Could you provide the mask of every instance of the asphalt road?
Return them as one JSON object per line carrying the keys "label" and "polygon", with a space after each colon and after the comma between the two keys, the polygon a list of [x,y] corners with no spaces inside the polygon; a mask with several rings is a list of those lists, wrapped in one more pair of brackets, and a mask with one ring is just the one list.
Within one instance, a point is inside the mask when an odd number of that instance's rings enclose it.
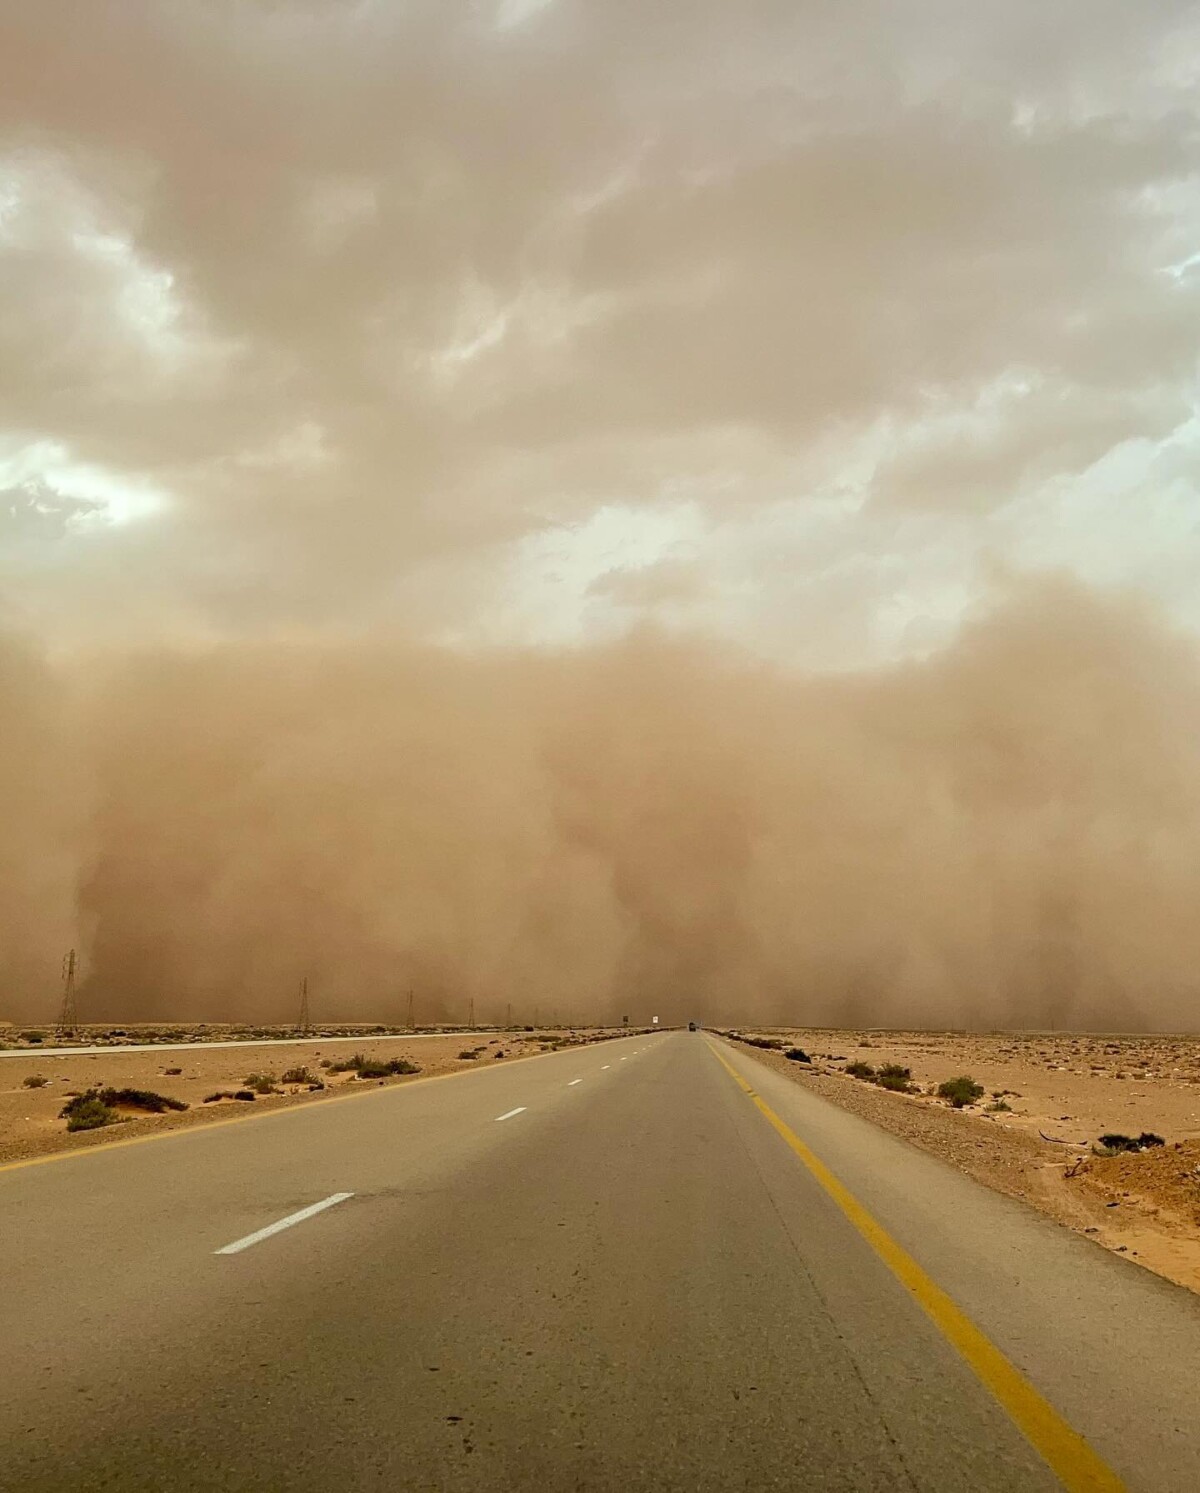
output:
{"label": "asphalt road", "polygon": [[16,1490],[547,1490],[1025,1490],[1127,1487],[1193,1493],[1200,1487],[1200,1302],[838,1109],[706,1034],[667,1033],[615,1041],[450,1078],[370,1091],[352,1099],[0,1173],[0,1488]]}

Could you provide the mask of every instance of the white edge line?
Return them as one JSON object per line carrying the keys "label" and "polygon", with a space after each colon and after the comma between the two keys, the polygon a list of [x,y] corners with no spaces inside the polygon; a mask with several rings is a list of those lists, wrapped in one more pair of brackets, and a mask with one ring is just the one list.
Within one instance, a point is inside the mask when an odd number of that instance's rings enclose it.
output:
{"label": "white edge line", "polygon": [[495,1118],[497,1122],[506,1120],[526,1111],[526,1107],[522,1106],[513,1109]]}
{"label": "white edge line", "polygon": [[611,1064],[603,1064],[601,1070],[603,1071],[610,1068]]}
{"label": "white edge line", "polygon": [[233,1255],[286,1229],[306,1220],[327,1209],[354,1196],[353,1192],[339,1192],[215,1251],[216,1255]]}
{"label": "white edge line", "polygon": [[569,1081],[567,1086],[574,1086],[582,1083],[582,1079],[578,1078],[577,1079]]}

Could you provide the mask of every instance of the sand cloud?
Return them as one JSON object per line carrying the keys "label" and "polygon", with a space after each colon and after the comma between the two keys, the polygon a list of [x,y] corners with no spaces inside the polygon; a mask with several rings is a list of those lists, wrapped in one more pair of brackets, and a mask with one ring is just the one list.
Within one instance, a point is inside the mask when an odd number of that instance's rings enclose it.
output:
{"label": "sand cloud", "polygon": [[303,965],[346,1010],[415,981],[449,1011],[466,995],[611,1012],[634,990],[672,1009],[890,1013],[1025,1019],[1182,1021],[1194,948],[1185,911],[1195,846],[1194,661],[1200,540],[1195,392],[1200,233],[1193,7],[1171,0],[1038,6],[666,4],[107,0],[0,3],[0,585],[3,850],[0,860],[0,1001],[21,1010],[70,939],[87,948],[91,998],[114,1014],[270,1009]]}
{"label": "sand cloud", "polygon": [[473,998],[481,1017],[634,1017],[1012,1023],[1180,1027],[1191,1021],[1200,941],[1193,910],[1200,891],[1200,658],[1136,603],[1105,603],[1062,581],[1016,589],[929,662],[854,676],[801,678],[724,648],[644,633],[585,650],[469,656],[404,646],[231,645],[190,655],[155,650],[84,675],[5,650],[5,695],[20,729],[6,735],[0,779],[10,837],[0,879],[6,1004],[31,1017],[53,994],[54,951],[73,940],[85,950],[84,1000],[97,1016],[287,1019],[298,978],[307,974],[326,1014],[400,1017],[410,987],[427,1017],[461,1018]]}

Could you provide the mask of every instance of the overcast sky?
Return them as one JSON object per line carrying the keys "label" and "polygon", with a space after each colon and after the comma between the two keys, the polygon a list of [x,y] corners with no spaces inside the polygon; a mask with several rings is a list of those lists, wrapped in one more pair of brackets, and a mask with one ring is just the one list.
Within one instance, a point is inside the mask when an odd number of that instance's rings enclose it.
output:
{"label": "overcast sky", "polygon": [[1200,630],[1200,428],[1195,409],[1200,270],[1200,11],[1183,0],[929,0],[630,3],[626,0],[277,0],[0,0],[0,626],[60,643],[391,632],[460,645],[555,643],[611,635],[641,618],[730,638],[804,667],[844,668],[935,648],[1007,573],[1048,566],[1157,598],[1176,619]]}

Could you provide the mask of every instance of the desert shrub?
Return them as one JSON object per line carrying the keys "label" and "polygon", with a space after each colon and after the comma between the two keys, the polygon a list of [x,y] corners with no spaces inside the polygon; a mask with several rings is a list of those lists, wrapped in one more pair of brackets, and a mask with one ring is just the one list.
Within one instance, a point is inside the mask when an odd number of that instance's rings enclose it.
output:
{"label": "desert shrub", "polygon": [[1002,1098],[998,1098],[985,1107],[987,1111],[992,1113],[1005,1112],[1011,1112],[1011,1106]]}
{"label": "desert shrub", "polygon": [[806,1063],[810,1063],[812,1058],[802,1049],[798,1047],[792,1047],[787,1050],[785,1054],[787,1059],[795,1062]]}
{"label": "desert shrub", "polygon": [[913,1090],[911,1070],[907,1067],[896,1064],[886,1064],[879,1069],[875,1081],[878,1086],[890,1091],[907,1093]]}
{"label": "desert shrub", "polygon": [[115,1122],[118,1118],[114,1110],[104,1102],[97,1091],[93,1089],[70,1099],[60,1112],[60,1118],[66,1119],[68,1132],[99,1128]]}
{"label": "desert shrub", "polygon": [[252,1073],[243,1079],[243,1084],[246,1089],[251,1090],[260,1095],[269,1095],[277,1092],[275,1076],[268,1073]]}
{"label": "desert shrub", "polygon": [[1162,1137],[1150,1132],[1143,1132],[1136,1138],[1118,1133],[1103,1134],[1099,1139],[1100,1145],[1115,1153],[1122,1152],[1135,1152],[1149,1148],[1163,1146],[1165,1143]]}
{"label": "desert shrub", "polygon": [[180,1076],[182,1073],[182,1068],[176,1067],[164,1069],[164,1076]]}
{"label": "desert shrub", "polygon": [[359,1078],[378,1078],[396,1075],[414,1074],[420,1071],[419,1066],[405,1059],[394,1059],[390,1060],[364,1060],[355,1067]]}
{"label": "desert shrub", "polygon": [[479,1058],[485,1050],[484,1048],[477,1048],[475,1049],[466,1049],[459,1052],[458,1057],[461,1060],[475,1060]]}
{"label": "desert shrub", "polygon": [[241,1089],[232,1094],[235,1100],[246,1102],[254,1102],[257,1096],[253,1090],[249,1089]]}
{"label": "desert shrub", "polygon": [[977,1083],[968,1074],[940,1082],[937,1091],[938,1096],[946,1100],[956,1109],[976,1102],[985,1092],[983,1086]]}
{"label": "desert shrub", "polygon": [[40,1088],[48,1084],[49,1080],[45,1077],[40,1075],[28,1075],[22,1081],[23,1087],[30,1089],[35,1089]]}
{"label": "desert shrub", "polygon": [[150,1091],[131,1088],[116,1089],[109,1087],[99,1091],[100,1100],[110,1107],[123,1105],[127,1107],[142,1109],[152,1113],[163,1113],[169,1110],[178,1111],[187,1111],[188,1105],[182,1101]]}
{"label": "desert shrub", "polygon": [[311,1084],[315,1082],[314,1077],[306,1066],[301,1065],[288,1069],[283,1073],[280,1081],[285,1084]]}
{"label": "desert shrub", "polygon": [[370,1059],[361,1054],[357,1054],[343,1062],[338,1062],[330,1064],[330,1072],[354,1072],[359,1079],[381,1078],[389,1076],[417,1073],[420,1067],[403,1058],[387,1060]]}
{"label": "desert shrub", "polygon": [[496,1059],[503,1059],[507,1056],[503,1049],[498,1049],[494,1055]]}
{"label": "desert shrub", "polygon": [[856,1078],[872,1081],[876,1078],[876,1071],[870,1064],[860,1061],[856,1061],[847,1065],[845,1072]]}
{"label": "desert shrub", "polygon": [[81,1098],[78,1104],[67,1117],[67,1132],[74,1132],[100,1128],[115,1122],[118,1118],[114,1111],[97,1099]]}
{"label": "desert shrub", "polygon": [[29,1031],[25,1031],[20,1034],[22,1039],[29,1043],[35,1044],[40,1043],[44,1040],[44,1036],[42,1032]]}
{"label": "desert shrub", "polygon": [[222,1090],[213,1092],[204,1098],[203,1103],[210,1104],[222,1100],[235,1098],[234,1091]]}

